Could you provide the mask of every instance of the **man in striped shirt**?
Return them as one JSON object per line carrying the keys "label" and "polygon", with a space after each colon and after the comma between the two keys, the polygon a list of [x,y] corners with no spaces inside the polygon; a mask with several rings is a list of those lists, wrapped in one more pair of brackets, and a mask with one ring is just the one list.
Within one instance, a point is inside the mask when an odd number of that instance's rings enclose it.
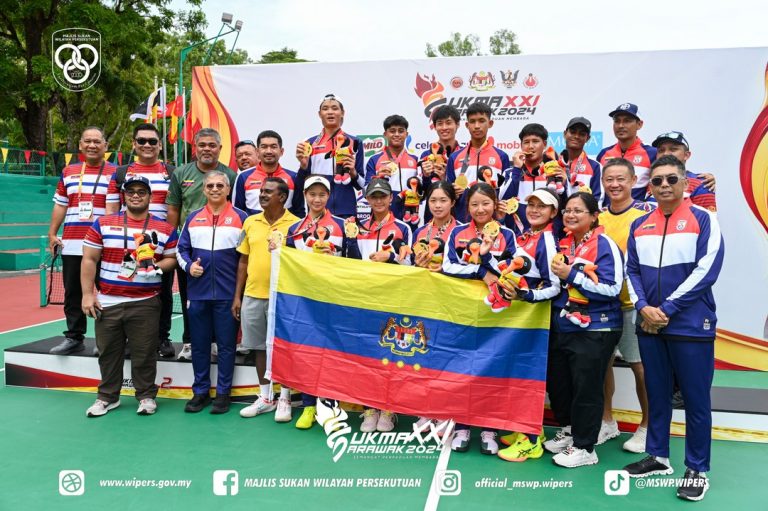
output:
{"label": "man in striped shirt", "polygon": [[[65,289],[64,306],[67,328],[64,332],[65,340],[50,350],[51,354],[64,355],[84,350],[84,338],[87,327],[86,318],[81,309],[82,294],[80,284],[80,270],[83,240],[93,221],[104,215],[108,184],[115,169],[114,165],[103,160],[108,144],[101,128],[89,125],[82,133],[79,145],[80,152],[85,155],[85,161],[73,163],[64,168],[53,199],[54,204],[48,233],[49,247],[52,255],[56,249],[61,251],[63,284]],[[58,237],[58,231],[63,222],[64,227],[62,237]]]}
{"label": "man in striped shirt", "polygon": [[[81,273],[81,285],[83,290],[82,309],[86,315],[95,318],[96,338],[101,376],[96,402],[86,411],[89,417],[102,416],[119,405],[123,379],[124,347],[127,342],[131,352],[131,373],[136,399],[140,402],[137,414],[150,415],[156,412],[157,332],[155,328],[160,318],[160,301],[158,297],[161,287],[162,275],[138,272],[142,261],[147,257],[162,274],[172,273],[176,263],[177,232],[171,225],[149,213],[151,190],[150,181],[144,176],[128,176],[122,187],[126,208],[125,212],[105,216],[95,221],[85,237]],[[98,262],[100,263],[98,295],[93,292]]]}

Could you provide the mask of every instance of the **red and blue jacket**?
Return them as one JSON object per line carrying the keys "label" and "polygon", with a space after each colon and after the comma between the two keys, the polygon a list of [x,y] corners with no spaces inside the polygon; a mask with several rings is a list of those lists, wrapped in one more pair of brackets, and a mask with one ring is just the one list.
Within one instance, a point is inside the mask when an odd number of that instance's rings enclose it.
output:
{"label": "red and blue jacket", "polygon": [[[598,162],[589,158],[583,150],[582,153],[577,159],[570,161],[564,161],[567,174],[569,178],[568,194],[577,192],[582,185],[588,186],[596,200],[600,203],[602,194],[601,173],[601,167]],[[567,157],[567,149],[560,154],[564,157]]]}
{"label": "red and blue jacket", "polygon": [[692,204],[688,198],[670,215],[665,215],[660,208],[632,222],[627,248],[627,273],[630,298],[638,311],[647,306],[659,307],[669,318],[669,324],[660,331],[665,335],[680,336],[712,340],[715,336],[717,318],[712,286],[716,281],[722,266],[724,254],[724,245],[718,221],[715,214]]}
{"label": "red and blue jacket", "polygon": [[308,215],[298,222],[289,227],[286,238],[286,246],[305,251],[313,251],[312,245],[314,241],[318,240],[317,231],[318,227],[325,227],[327,234],[323,241],[330,242],[333,248],[333,255],[347,257],[348,240],[345,233],[343,219],[332,215],[327,209],[321,218],[315,221]]}
{"label": "red and blue jacket", "polygon": [[406,257],[399,261],[395,255],[394,246],[397,240],[412,247],[412,232],[409,226],[397,218],[390,212],[385,220],[380,224],[374,220],[373,216],[364,224],[357,237],[349,240],[347,257],[369,261],[371,255],[379,251],[392,248],[388,262],[411,265],[411,257]]}
{"label": "red and blue jacket", "polygon": [[252,215],[262,211],[259,201],[260,191],[266,178],[275,177],[282,179],[288,185],[289,194],[284,207],[296,216],[301,218],[304,214],[304,198],[301,192],[296,173],[279,165],[273,174],[266,173],[260,162],[257,166],[239,173],[233,188],[232,197],[232,202],[235,207]]}
{"label": "red and blue jacket", "polygon": [[[563,290],[552,305],[558,311],[555,315],[559,332],[577,332],[585,330],[621,329],[623,325],[623,318],[619,296],[624,280],[623,258],[621,251],[614,241],[605,234],[603,226],[597,226],[588,239],[576,244],[572,233],[560,240],[560,250],[568,259],[568,263],[573,266],[564,284],[572,286],[588,299],[587,312],[593,321],[585,328],[576,325],[564,317],[560,317],[559,310],[567,306],[568,292]],[[581,263],[591,263],[597,266],[596,273],[599,283],[595,283],[583,272],[575,268]]]}
{"label": "red and blue jacket", "polygon": [[[189,300],[233,300],[237,270],[240,255],[236,250],[240,240],[240,235],[247,213],[227,203],[227,207],[219,215],[214,215],[208,205],[191,213],[186,220],[180,234],[176,255],[180,268],[187,273],[187,294]],[[190,266],[199,258],[204,271],[200,277],[189,276]]]}
{"label": "red and blue jacket", "polygon": [[[364,150],[362,142],[356,137],[340,131],[329,136],[324,130],[320,135],[313,136],[306,141],[312,145],[312,153],[309,159],[307,168],[298,171],[297,176],[301,183],[311,174],[322,175],[329,179],[331,189],[330,197],[327,206],[331,213],[340,217],[345,218],[356,215],[356,199],[355,189],[361,189],[365,187],[364,161]],[[355,169],[357,173],[357,179],[346,185],[335,183],[333,179],[335,168],[335,159],[331,156],[336,147],[336,137],[339,132],[347,138],[355,155]]]}
{"label": "red and blue jacket", "polygon": [[552,261],[557,251],[557,247],[553,233],[552,224],[550,224],[542,230],[536,232],[528,231],[516,238],[517,250],[514,255],[528,258],[533,263],[529,271],[524,276],[530,290],[522,298],[529,302],[537,302],[555,299],[560,294],[561,288],[559,278],[552,272],[551,265]]}
{"label": "red and blue jacket", "polygon": [[392,194],[393,198],[391,206],[392,211],[398,219],[402,219],[404,215],[404,210],[403,199],[400,195],[400,192],[408,188],[408,179],[415,176],[419,178],[423,186],[423,180],[417,158],[403,149],[401,153],[397,156],[392,154],[386,149],[374,155],[368,160],[366,167],[365,180],[366,185],[375,177],[381,168],[387,166],[390,162],[394,162],[398,168],[398,172],[394,173],[387,179],[392,189]]}
{"label": "red and blue jacket", "polygon": [[[637,200],[644,200],[649,182],[651,165],[656,158],[657,150],[656,148],[643,144],[638,137],[635,141],[626,151],[623,151],[618,143],[612,146],[604,148],[598,153],[597,160],[604,168],[608,160],[615,158],[624,158],[630,161],[633,165],[638,179],[632,191],[632,196]],[[604,199],[604,205],[608,204],[607,195]]]}
{"label": "red and blue jacket", "polygon": [[[546,156],[539,165],[534,168],[530,168],[524,163],[522,168],[514,167],[505,169],[503,173],[503,182],[499,192],[499,200],[506,200],[517,197],[519,203],[518,210],[515,215],[506,215],[503,221],[505,225],[519,235],[530,228],[526,215],[527,203],[525,199],[537,189],[546,188],[546,177],[541,166],[549,160]],[[554,232],[559,233],[562,228],[561,219],[559,215],[555,221]]]}
{"label": "red and blue jacket", "polygon": [[477,227],[473,220],[468,223],[457,225],[451,233],[446,248],[446,255],[443,261],[443,273],[455,277],[471,279],[481,279],[489,272],[497,276],[502,274],[497,264],[501,261],[511,258],[517,250],[514,233],[508,228],[501,226],[499,234],[496,238],[489,252],[480,257],[480,263],[472,263],[468,261],[470,254],[467,247],[472,239],[482,239],[482,232]]}
{"label": "red and blue jacket", "polygon": [[[490,167],[492,171],[492,180],[496,183],[494,187],[497,191],[499,187],[499,179],[502,172],[510,166],[509,159],[506,153],[488,143],[479,151],[468,144],[452,154],[448,160],[446,171],[446,180],[453,183],[459,175],[464,174],[470,186],[478,181],[478,169],[485,167]],[[470,220],[467,209],[466,192],[459,197],[456,203],[455,209],[457,221],[466,223]]]}

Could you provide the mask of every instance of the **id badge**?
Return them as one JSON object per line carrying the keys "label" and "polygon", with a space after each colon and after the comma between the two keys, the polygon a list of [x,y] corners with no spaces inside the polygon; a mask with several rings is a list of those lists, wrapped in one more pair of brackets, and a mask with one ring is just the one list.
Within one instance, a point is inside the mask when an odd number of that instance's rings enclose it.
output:
{"label": "id badge", "polygon": [[88,201],[84,201],[79,203],[79,220],[88,220],[92,218],[93,212],[93,202]]}
{"label": "id badge", "polygon": [[123,261],[121,265],[120,269],[118,273],[118,278],[122,280],[132,280],[136,272],[137,266],[136,262],[133,260],[128,261]]}

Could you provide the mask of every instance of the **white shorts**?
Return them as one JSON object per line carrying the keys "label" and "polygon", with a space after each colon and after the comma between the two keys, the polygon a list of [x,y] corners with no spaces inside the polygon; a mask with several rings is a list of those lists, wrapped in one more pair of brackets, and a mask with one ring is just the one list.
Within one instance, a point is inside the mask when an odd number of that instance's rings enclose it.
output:
{"label": "white shorts", "polygon": [[635,323],[636,313],[635,309],[632,309],[623,311],[623,326],[622,335],[617,346],[617,351],[625,362],[630,363],[636,363],[641,362],[638,340],[635,329]]}
{"label": "white shorts", "polygon": [[242,347],[254,350],[266,350],[268,299],[261,299],[245,296],[244,295],[241,306],[241,315]]}

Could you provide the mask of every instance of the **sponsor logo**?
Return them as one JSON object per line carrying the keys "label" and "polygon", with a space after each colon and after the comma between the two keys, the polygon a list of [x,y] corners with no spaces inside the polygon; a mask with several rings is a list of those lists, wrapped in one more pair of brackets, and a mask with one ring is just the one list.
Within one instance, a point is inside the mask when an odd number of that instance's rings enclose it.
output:
{"label": "sponsor logo", "polygon": [[381,337],[379,342],[380,346],[385,347],[390,349],[391,353],[403,356],[414,356],[415,353],[426,354],[429,350],[427,345],[428,339],[426,329],[422,321],[413,322],[410,318],[406,316],[399,320],[390,317],[382,330]]}
{"label": "sponsor logo", "polygon": [[68,28],[56,31],[52,35],[52,44],[51,48],[52,62],[52,73],[56,82],[62,87],[73,92],[81,92],[93,86],[100,76],[101,68],[101,34],[94,30],[82,28]]}
{"label": "sponsor logo", "polygon": [[676,228],[679,232],[680,231],[684,230],[687,224],[687,221],[685,220],[679,220],[677,223]]}
{"label": "sponsor logo", "polygon": [[464,83],[462,78],[458,76],[456,76],[451,79],[450,84],[454,89],[460,89],[463,85]]}
{"label": "sponsor logo", "polygon": [[638,164],[642,162],[642,157],[639,155],[635,155],[633,159],[633,164]]}
{"label": "sponsor logo", "polygon": [[225,219],[224,224],[226,225],[230,225],[232,224],[234,219],[232,217],[228,216]]}
{"label": "sponsor logo", "polygon": [[709,331],[711,328],[711,324],[709,319],[705,319],[703,323],[703,328],[705,331]]}
{"label": "sponsor logo", "polygon": [[525,79],[524,78],[523,85],[527,88],[532,89],[538,86],[539,82],[539,81],[533,73],[529,73]]}
{"label": "sponsor logo", "polygon": [[383,150],[386,145],[386,139],[381,135],[358,135],[358,137],[362,142],[364,150],[364,155],[366,159]]}
{"label": "sponsor logo", "polygon": [[503,83],[505,87],[510,88],[514,87],[517,83],[518,73],[519,75],[519,70],[514,71],[510,70],[506,71],[500,70],[500,75]]}
{"label": "sponsor logo", "polygon": [[417,74],[416,79],[416,85],[414,90],[421,99],[424,106],[424,112],[426,117],[430,119],[432,110],[446,102],[443,92],[445,90],[442,84],[436,80],[434,73],[430,78],[426,75]]}
{"label": "sponsor logo", "polygon": [[479,92],[487,91],[495,87],[495,81],[494,76],[491,72],[482,71],[473,73],[469,80],[469,88],[470,88]]}

